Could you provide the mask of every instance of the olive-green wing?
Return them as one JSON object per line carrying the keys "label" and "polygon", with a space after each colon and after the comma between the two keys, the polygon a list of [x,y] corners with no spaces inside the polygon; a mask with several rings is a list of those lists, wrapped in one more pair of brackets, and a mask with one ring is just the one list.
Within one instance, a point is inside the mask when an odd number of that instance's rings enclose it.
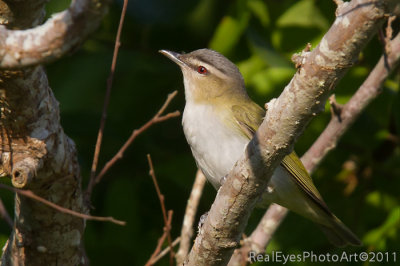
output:
{"label": "olive-green wing", "polygon": [[[286,156],[280,164],[288,171],[295,182],[306,194],[310,196],[313,201],[324,209],[327,213],[332,214],[313,183],[311,178],[301,161],[298,157],[295,152],[293,152]],[[240,128],[242,133],[251,139],[261,123],[265,115],[265,111],[255,103],[253,104],[249,104],[245,106],[235,105],[232,107],[232,111],[236,120],[236,121]]]}
{"label": "olive-green wing", "polygon": [[290,173],[294,180],[301,188],[305,192],[310,196],[315,203],[322,207],[323,210],[329,214],[332,214],[324,201],[323,201],[322,197],[313,183],[311,178],[301,161],[298,157],[295,152],[293,152],[286,156],[280,164]]}
{"label": "olive-green wing", "polygon": [[257,130],[261,123],[265,115],[265,111],[261,107],[254,103],[252,103],[245,105],[236,105],[232,106],[232,112],[237,124],[239,127],[242,133],[250,139],[252,138],[254,134]]}

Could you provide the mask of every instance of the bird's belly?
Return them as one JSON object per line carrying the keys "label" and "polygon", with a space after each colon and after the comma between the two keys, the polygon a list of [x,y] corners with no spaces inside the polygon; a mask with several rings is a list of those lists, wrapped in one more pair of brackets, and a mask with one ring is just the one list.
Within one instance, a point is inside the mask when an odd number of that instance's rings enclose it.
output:
{"label": "bird's belly", "polygon": [[[221,178],[226,176],[243,153],[246,146],[249,141],[246,137],[228,127],[214,114],[210,108],[198,106],[195,108],[189,108],[186,105],[183,117],[183,127],[186,138],[191,148],[194,157],[198,166],[203,172],[211,184],[218,190]],[[193,116],[197,117],[194,120]]]}

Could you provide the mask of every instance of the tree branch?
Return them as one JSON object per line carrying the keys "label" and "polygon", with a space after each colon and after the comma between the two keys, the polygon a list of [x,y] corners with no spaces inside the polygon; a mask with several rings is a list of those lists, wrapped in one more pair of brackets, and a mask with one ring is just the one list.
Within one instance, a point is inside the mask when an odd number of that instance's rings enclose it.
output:
{"label": "tree branch", "polygon": [[115,155],[107,162],[98,175],[92,178],[89,183],[88,187],[86,191],[87,196],[89,199],[94,187],[94,186],[100,182],[103,177],[117,161],[123,158],[124,153],[137,137],[153,125],[167,120],[171,118],[176,117],[180,115],[180,111],[176,111],[163,115],[163,114],[170,103],[177,93],[177,91],[173,91],[175,92],[170,93],[167,98],[162,107],[158,111],[155,116],[138,129],[133,130],[132,134]]}
{"label": "tree branch", "polygon": [[188,200],[182,225],[181,234],[180,239],[181,239],[179,248],[176,254],[177,265],[182,265],[188,254],[191,244],[191,239],[193,235],[193,226],[198,206],[206,180],[205,176],[199,169],[196,174],[195,180],[192,188],[190,196]]}
{"label": "tree branch", "polygon": [[11,229],[13,228],[13,221],[7,211],[4,205],[2,200],[0,198],[0,217],[8,224]]}
{"label": "tree branch", "polygon": [[[106,9],[105,5],[96,5],[103,2],[87,0],[73,2],[70,9],[56,15],[46,23],[40,26],[45,14],[44,6],[47,1],[23,0],[0,0],[0,23],[4,23],[8,28],[21,30],[10,30],[0,25],[0,67],[21,67],[13,70],[8,69],[0,71],[0,96],[1,114],[0,141],[1,145],[0,154],[1,171],[12,178],[12,184],[18,188],[25,187],[36,195],[66,209],[82,214],[89,212],[83,202],[80,171],[74,142],[66,136],[60,124],[58,103],[49,86],[46,74],[42,66],[28,67],[23,66],[36,64],[57,58],[82,40],[80,33],[84,36],[98,25],[100,18]],[[1,265],[79,265],[88,263],[83,246],[84,219],[51,208],[37,201],[32,200],[17,193],[15,197],[15,213],[13,230],[3,250]]]}
{"label": "tree branch", "polygon": [[87,220],[92,220],[96,221],[109,222],[114,223],[120,225],[126,225],[126,222],[115,219],[112,217],[104,217],[88,215],[83,213],[81,213],[65,208],[43,198],[38,196],[31,191],[29,190],[24,190],[18,189],[2,184],[0,184],[0,188],[6,189],[13,192],[23,196],[26,197],[30,198],[34,200],[42,203],[60,212],[64,213]]}
{"label": "tree branch", "polygon": [[[166,238],[170,235],[170,231],[172,219],[172,214],[173,214],[172,210],[170,210],[167,216],[167,220],[165,225],[163,234],[159,239],[156,248],[153,253],[149,259],[146,263],[145,266],[150,266],[155,264],[160,258],[165,251],[161,251],[162,244],[163,244]],[[173,249],[172,251],[173,246],[176,241],[175,239],[174,243],[169,244],[168,249],[168,251],[171,253],[169,254],[173,254]],[[171,262],[171,256],[170,259],[170,265],[174,265]]]}
{"label": "tree branch", "polygon": [[43,24],[27,30],[10,30],[5,27],[0,25],[0,67],[5,69],[18,68],[47,63],[55,60],[72,50],[85,40],[87,36],[97,28],[101,20],[107,12],[110,0],[101,0],[97,1],[89,0],[73,0],[69,8],[62,12],[55,14]]}
{"label": "tree branch", "polygon": [[196,239],[188,258],[188,265],[224,265],[228,263],[233,251],[237,246],[248,219],[249,215],[264,191],[272,174],[283,158],[292,150],[295,140],[302,132],[311,119],[324,108],[324,104],[332,90],[349,68],[356,60],[361,50],[384,22],[385,13],[390,11],[387,6],[399,8],[400,3],[394,0],[380,1],[354,0],[345,3],[341,6],[335,22],[316,48],[311,52],[305,53],[303,61],[298,71],[278,99],[272,100],[268,105],[268,112],[258,131],[248,145],[244,154],[228,175],[227,179],[219,191],[206,220]]}
{"label": "tree branch", "polygon": [[307,170],[313,172],[314,170],[326,155],[330,151],[335,148],[339,140],[345,132],[354,122],[369,103],[377,97],[381,93],[383,84],[386,79],[395,67],[399,64],[400,58],[400,34],[397,35],[390,43],[391,51],[385,60],[386,56],[382,56],[377,64],[371,72],[368,77],[348,102],[341,108],[340,115],[340,120],[337,116],[333,116],[328,125],[309,150],[303,156],[302,160]]}
{"label": "tree branch", "polygon": [[[368,104],[380,94],[384,81],[400,62],[400,33],[390,43],[390,47],[392,47],[392,51],[387,59],[389,63],[389,68],[387,68],[385,56],[382,56],[363,84],[346,104],[340,108],[340,116],[332,115],[332,119],[323,132],[307,152],[302,156],[302,161],[309,173],[313,173],[319,164],[334,147],[336,147],[338,141],[351,126]],[[228,265],[237,265],[244,259],[242,255],[247,256],[249,250],[259,253],[264,253],[266,248],[277,228],[286,216],[288,210],[285,208],[273,203],[269,208],[261,220],[257,227],[252,233],[249,238],[245,239],[243,247],[235,252]]]}
{"label": "tree branch", "polygon": [[[165,206],[165,198],[163,194],[161,193],[155,174],[153,165],[150,154],[148,154],[147,157],[150,169],[149,174],[152,178],[157,194],[158,195],[162,211],[165,226],[164,227],[164,234],[166,235],[169,247],[170,247],[170,265],[174,264],[173,263],[174,253],[172,246],[171,233],[170,235],[171,227],[171,223],[173,211],[171,210],[168,211],[168,216]],[[159,246],[158,251],[153,253],[154,257],[157,255],[160,250],[161,247],[160,244],[157,246]],[[149,260],[150,264],[152,259]],[[161,239],[160,239],[159,243],[160,243]],[[163,243],[162,241],[161,244]]]}
{"label": "tree branch", "polygon": [[122,30],[124,23],[125,16],[127,8],[128,0],[124,0],[123,8],[122,9],[114,47],[112,62],[109,76],[107,80],[107,85],[106,92],[103,105],[102,114],[100,122],[100,126],[98,132],[95,148],[91,169],[89,183],[87,191],[85,194],[87,203],[89,203],[93,187],[94,187],[95,183],[94,184],[96,174],[98,161],[100,153],[104,131],[106,120],[108,107],[110,99],[116,65],[120,44],[120,39]]}

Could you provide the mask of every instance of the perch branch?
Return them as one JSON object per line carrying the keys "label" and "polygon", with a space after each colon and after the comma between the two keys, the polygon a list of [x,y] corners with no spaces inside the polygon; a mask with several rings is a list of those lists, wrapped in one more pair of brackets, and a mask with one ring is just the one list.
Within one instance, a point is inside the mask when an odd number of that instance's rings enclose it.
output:
{"label": "perch branch", "polygon": [[334,24],[322,39],[320,43],[314,50],[303,55],[304,59],[301,66],[289,84],[284,90],[278,99],[272,100],[268,105],[268,112],[258,131],[248,145],[245,152],[228,175],[227,179],[220,189],[202,228],[197,237],[188,258],[188,265],[224,265],[228,263],[233,251],[237,246],[248,219],[249,215],[264,191],[272,174],[286,154],[290,153],[297,138],[302,132],[311,119],[324,109],[325,102],[338,82],[357,59],[363,48],[385,21],[385,14],[390,11],[386,7],[399,8],[400,4],[397,0],[383,1],[354,0],[345,3],[341,6]]}
{"label": "perch branch", "polygon": [[[376,98],[379,94],[384,81],[399,63],[400,59],[400,33],[390,43],[392,50],[388,58],[389,70],[387,67],[384,56],[382,56],[363,84],[346,104],[340,108],[340,115],[332,115],[331,121],[317,140],[305,154],[302,158],[303,163],[310,174],[316,169],[318,165],[330,150],[334,148],[339,140],[369,103]],[[269,208],[257,227],[252,233],[249,238],[245,239],[244,244],[240,251],[236,251],[232,257],[229,265],[236,265],[243,260],[242,253],[247,255],[250,250],[259,253],[263,253],[277,228],[286,216],[287,209],[273,203]]]}

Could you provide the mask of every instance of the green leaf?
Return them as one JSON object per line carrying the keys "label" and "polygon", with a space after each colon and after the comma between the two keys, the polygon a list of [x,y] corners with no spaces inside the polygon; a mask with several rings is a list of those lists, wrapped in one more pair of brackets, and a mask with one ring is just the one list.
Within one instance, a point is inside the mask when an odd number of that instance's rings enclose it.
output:
{"label": "green leaf", "polygon": [[294,68],[274,67],[260,71],[256,74],[255,74],[251,80],[251,85],[253,85],[258,93],[263,94],[267,94],[271,93],[276,90],[282,90],[283,88],[288,82],[295,72]]}
{"label": "green leaf", "polygon": [[214,35],[209,44],[209,47],[214,50],[218,51],[223,54],[229,54],[240,39],[244,31],[247,27],[250,17],[250,13],[245,11],[237,18],[232,16],[225,16],[221,22],[218,26]]}
{"label": "green leaf", "polygon": [[328,30],[329,24],[327,20],[316,6],[313,0],[302,0],[292,6],[284,13],[279,17],[276,23],[278,27],[286,27],[291,26],[302,27],[306,27],[311,28],[316,27],[322,30]]}
{"label": "green leaf", "polygon": [[247,84],[252,78],[255,74],[265,68],[266,66],[265,62],[259,57],[255,55],[251,56],[251,57],[244,61],[237,63],[239,69],[246,83]]}
{"label": "green leaf", "polygon": [[249,42],[249,45],[253,53],[260,57],[267,65],[273,67],[277,67],[294,68],[292,63],[287,59],[269,46],[266,42],[259,34],[252,30],[248,30],[247,38]]}
{"label": "green leaf", "polygon": [[257,17],[260,22],[264,27],[268,27],[270,24],[270,17],[269,15],[267,6],[265,2],[261,0],[249,0],[247,4],[250,11],[253,13],[255,17]]}
{"label": "green leaf", "polygon": [[400,226],[400,207],[397,207],[390,212],[387,218],[383,224],[379,227],[370,231],[364,236],[363,240],[364,244],[372,246],[378,250],[386,250],[386,242],[388,238],[394,238],[398,237]]}
{"label": "green leaf", "polygon": [[399,203],[397,199],[392,196],[383,192],[379,191],[375,191],[370,193],[369,193],[365,199],[367,204],[376,208],[381,209],[383,208],[384,210],[389,211],[396,207]]}

